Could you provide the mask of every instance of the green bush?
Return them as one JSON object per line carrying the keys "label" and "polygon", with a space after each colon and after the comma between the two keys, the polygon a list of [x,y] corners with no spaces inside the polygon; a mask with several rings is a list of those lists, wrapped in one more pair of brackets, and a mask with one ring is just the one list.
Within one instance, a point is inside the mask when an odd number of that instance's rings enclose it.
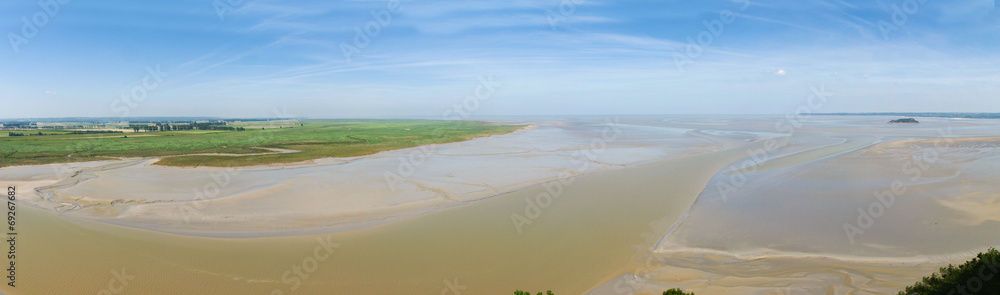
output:
{"label": "green bush", "polygon": [[[692,293],[685,293],[680,289],[671,289],[666,291],[665,292],[664,290],[663,295],[695,295]],[[532,293],[524,291],[518,290],[514,292],[514,295],[532,295],[530,294]],[[552,291],[548,290],[544,295],[554,295]],[[537,295],[542,295],[544,294],[538,291]]]}
{"label": "green bush", "polygon": [[678,289],[674,288],[676,289],[671,289],[663,292],[663,295],[695,295],[692,293],[686,293],[681,290],[682,289]]}
{"label": "green bush", "polygon": [[912,286],[908,287],[903,291],[899,292],[900,295],[926,295],[975,294],[1000,294],[1000,253],[994,247],[987,252],[978,254],[975,258],[957,267],[951,265],[941,268],[939,273],[935,273]]}

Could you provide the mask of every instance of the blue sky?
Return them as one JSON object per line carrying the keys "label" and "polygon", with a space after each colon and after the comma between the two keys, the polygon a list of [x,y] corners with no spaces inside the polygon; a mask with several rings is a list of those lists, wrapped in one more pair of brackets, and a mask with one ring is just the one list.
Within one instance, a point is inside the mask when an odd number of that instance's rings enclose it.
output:
{"label": "blue sky", "polygon": [[[807,103],[812,88],[821,86],[833,96],[814,112],[939,111],[1000,112],[1000,15],[993,0],[947,1],[924,0],[894,1],[791,0],[787,1],[599,1],[595,0],[431,1],[265,1],[242,0],[156,1],[113,1],[47,0],[0,2],[0,28],[8,41],[0,47],[0,118],[82,116],[183,116],[272,117],[275,112],[302,117],[358,117],[437,116],[473,95],[484,76],[498,84],[490,96],[474,100],[479,104],[468,112],[474,116],[612,114],[785,114]],[[358,29],[370,36],[368,44],[355,42]],[[146,78],[158,66],[162,76]],[[347,60],[344,48],[356,48]]]}

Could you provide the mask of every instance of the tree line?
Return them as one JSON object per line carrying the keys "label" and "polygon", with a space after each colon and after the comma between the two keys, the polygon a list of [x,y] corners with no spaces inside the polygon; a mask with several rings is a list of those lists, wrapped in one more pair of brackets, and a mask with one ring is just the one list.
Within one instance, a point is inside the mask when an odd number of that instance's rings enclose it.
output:
{"label": "tree line", "polygon": [[980,253],[974,258],[961,265],[956,266],[950,265],[940,268],[938,272],[924,278],[915,284],[898,293],[902,295],[923,295],[940,294],[944,295],[957,294],[1000,294],[1000,251],[992,247],[988,251]]}
{"label": "tree line", "polygon": [[144,124],[130,124],[128,127],[138,133],[141,129],[146,132],[163,131],[201,130],[212,130],[235,131],[244,131],[245,127],[236,127],[221,125],[217,123],[195,123],[191,124],[176,125],[166,124],[158,124],[154,125]]}
{"label": "tree line", "polygon": [[123,131],[105,130],[85,130],[83,131],[74,131],[63,133],[51,133],[45,134],[40,131],[36,133],[29,133],[27,134],[23,133],[9,132],[8,135],[12,137],[17,136],[24,136],[28,135],[33,136],[35,135],[39,136],[46,135],[53,135],[76,134],[98,134],[119,133],[123,133]]}

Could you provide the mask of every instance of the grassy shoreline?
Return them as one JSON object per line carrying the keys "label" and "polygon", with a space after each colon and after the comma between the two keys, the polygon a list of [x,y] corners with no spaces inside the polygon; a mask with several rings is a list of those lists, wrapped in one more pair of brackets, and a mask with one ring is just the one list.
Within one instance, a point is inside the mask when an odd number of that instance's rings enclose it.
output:
{"label": "grassy shoreline", "polygon": [[[434,144],[458,142],[480,137],[509,133],[526,127],[522,125],[507,125],[478,121],[397,120],[304,120],[301,127],[239,131],[170,131],[108,135],[80,134],[33,136],[0,137],[0,167],[108,160],[123,158],[165,157],[155,164],[166,166],[204,166],[225,167],[248,166],[300,162],[320,158],[362,156],[384,151]],[[260,148],[285,149],[299,151],[292,153],[270,153]],[[198,155],[194,154],[248,154],[244,156],[230,155]]]}

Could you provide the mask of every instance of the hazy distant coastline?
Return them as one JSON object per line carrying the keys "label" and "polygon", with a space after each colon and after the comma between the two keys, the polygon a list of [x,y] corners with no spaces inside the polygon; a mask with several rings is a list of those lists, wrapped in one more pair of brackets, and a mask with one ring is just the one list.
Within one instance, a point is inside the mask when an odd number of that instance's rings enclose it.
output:
{"label": "hazy distant coastline", "polygon": [[823,116],[890,116],[911,117],[934,118],[950,118],[973,119],[1000,119],[1000,113],[961,113],[939,112],[885,112],[883,113],[818,113],[814,115]]}

